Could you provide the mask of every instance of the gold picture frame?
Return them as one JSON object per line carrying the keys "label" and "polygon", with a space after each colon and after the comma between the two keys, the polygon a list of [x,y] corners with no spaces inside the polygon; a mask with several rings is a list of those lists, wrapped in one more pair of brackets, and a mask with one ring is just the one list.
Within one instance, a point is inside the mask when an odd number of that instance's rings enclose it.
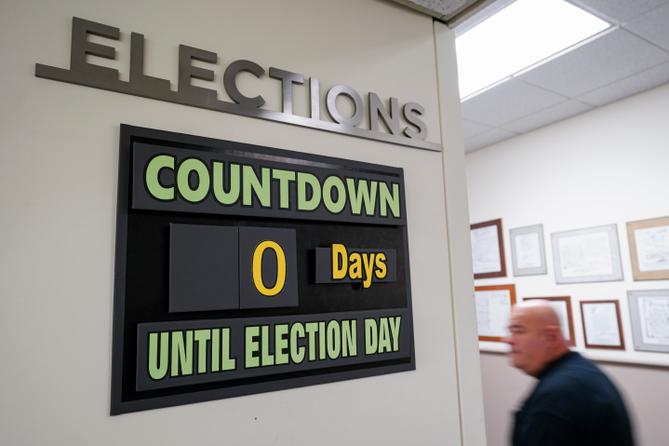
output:
{"label": "gold picture frame", "polygon": [[[589,300],[580,302],[584,344],[586,348],[597,349],[625,350],[625,343],[620,314],[619,301],[613,300]],[[594,328],[588,323],[593,311],[603,310],[599,318],[603,317],[608,324],[607,330],[612,332],[596,334]]]}
{"label": "gold picture frame", "polygon": [[626,223],[633,277],[635,281],[652,280],[669,280],[669,216],[635,221]]}
{"label": "gold picture frame", "polygon": [[501,277],[506,277],[506,268],[502,224],[502,218],[469,225],[472,239],[472,255],[474,279],[483,279]]}
{"label": "gold picture frame", "polygon": [[[477,316],[477,328],[479,332],[478,337],[479,341],[503,342],[508,335],[508,325],[512,307],[516,304],[516,290],[514,284],[503,284],[501,285],[475,286],[475,293]],[[480,320],[482,309],[479,307],[480,299],[489,297],[498,300],[505,300],[504,305],[492,305],[484,309],[485,313],[493,312],[493,310],[500,310],[501,306],[504,310],[504,314],[488,314],[489,319],[493,320],[493,324],[496,328],[497,333],[488,332],[481,335],[481,328],[482,324],[487,325],[485,321]],[[500,325],[504,326],[503,330]]]}

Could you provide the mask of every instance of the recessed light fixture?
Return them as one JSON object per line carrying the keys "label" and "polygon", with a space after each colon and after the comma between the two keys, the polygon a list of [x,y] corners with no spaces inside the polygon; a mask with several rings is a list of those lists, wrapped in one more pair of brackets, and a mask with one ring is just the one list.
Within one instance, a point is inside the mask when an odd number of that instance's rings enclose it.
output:
{"label": "recessed light fixture", "polygon": [[563,0],[518,0],[456,38],[456,45],[460,91],[460,96],[463,101],[473,96],[478,92],[583,41],[610,27],[609,23]]}

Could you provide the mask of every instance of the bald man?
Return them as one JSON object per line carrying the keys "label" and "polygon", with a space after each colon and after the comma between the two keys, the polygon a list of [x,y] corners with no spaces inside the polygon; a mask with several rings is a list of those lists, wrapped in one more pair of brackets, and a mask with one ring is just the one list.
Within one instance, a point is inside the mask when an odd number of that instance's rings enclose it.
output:
{"label": "bald man", "polygon": [[634,444],[630,422],[623,400],[613,384],[596,365],[575,352],[570,351],[561,331],[558,315],[547,301],[533,300],[520,303],[512,309],[509,337],[507,341],[511,348],[510,359],[515,367],[538,379],[537,385],[516,414],[512,440],[513,446],[630,446]]}

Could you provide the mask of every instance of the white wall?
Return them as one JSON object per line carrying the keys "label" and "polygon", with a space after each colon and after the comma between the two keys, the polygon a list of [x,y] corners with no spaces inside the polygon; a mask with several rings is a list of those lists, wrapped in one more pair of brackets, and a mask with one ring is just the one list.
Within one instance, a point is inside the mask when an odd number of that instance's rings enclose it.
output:
{"label": "white wall", "polygon": [[[633,350],[626,290],[669,288],[669,281],[632,281],[625,222],[669,215],[669,151],[667,145],[669,134],[666,117],[669,104],[669,84],[593,111],[472,153],[467,156],[467,171],[471,223],[497,218],[503,218],[506,258],[510,277],[475,281],[478,284],[515,283],[518,297],[533,296],[571,295],[577,348],[583,350],[583,335],[578,300],[615,299],[620,301],[627,352],[584,351],[588,356],[600,360],[637,362],[669,366],[669,355],[637,352]],[[550,233],[612,223],[618,224],[624,281],[567,285],[555,285]],[[669,399],[669,369],[608,365],[606,369],[620,385],[633,409],[638,435],[644,445],[660,445],[663,414],[649,409],[656,406],[655,401]],[[501,385],[501,393],[521,396],[530,380],[507,380],[503,377],[519,372],[505,370],[510,367],[495,354],[484,354],[482,360],[489,445],[505,444],[500,419],[510,422],[509,414],[516,401],[500,399],[493,384]],[[539,223],[544,225],[548,271],[546,276],[512,277],[508,229]],[[655,384],[652,395],[646,392],[648,382]]]}
{"label": "white wall", "polygon": [[[393,96],[425,105],[429,141],[440,142],[440,128],[459,121],[454,59],[440,61],[442,90],[451,93],[439,103],[432,19],[385,1],[281,1],[246,2],[97,0],[39,1],[6,0],[0,6],[0,55],[3,71],[0,89],[0,204],[0,247],[0,293],[2,297],[0,358],[0,442],[7,445],[230,444],[267,445],[415,444],[456,445],[469,435],[467,444],[484,445],[481,401],[469,399],[466,411],[458,400],[464,392],[457,375],[468,376],[467,389],[480,395],[477,351],[456,344],[460,330],[473,331],[472,326],[454,327],[454,307],[449,285],[449,256],[465,258],[470,254],[448,249],[444,183],[459,201],[464,201],[464,180],[445,180],[442,154],[166,103],[34,77],[35,62],[68,68],[71,18],[76,16],[121,28],[118,62],[113,63],[127,80],[128,41],[131,30],[146,35],[147,73],[177,80],[177,46],[181,43],[219,53],[216,85],[220,85],[223,63],[242,58],[318,77],[322,85],[349,84],[361,92],[373,91],[385,98]],[[113,275],[119,123],[122,123],[403,167],[405,173],[417,371],[109,417]],[[267,108],[279,109],[279,87],[250,77],[242,87],[256,88],[268,101]],[[472,306],[465,301],[458,308],[465,322],[472,319]],[[462,138],[448,139],[448,153],[460,151]],[[448,219],[466,220],[466,209],[452,212]],[[442,30],[439,38],[452,46],[453,34]],[[298,89],[296,104],[307,97]],[[462,159],[451,167],[465,169]],[[297,113],[305,113],[306,107],[296,106]]]}

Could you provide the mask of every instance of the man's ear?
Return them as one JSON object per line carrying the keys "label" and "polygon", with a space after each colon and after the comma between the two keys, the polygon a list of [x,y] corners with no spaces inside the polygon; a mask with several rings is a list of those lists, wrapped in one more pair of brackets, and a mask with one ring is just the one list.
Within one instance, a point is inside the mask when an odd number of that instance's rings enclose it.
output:
{"label": "man's ear", "polygon": [[559,340],[560,332],[560,327],[554,326],[548,326],[543,329],[545,340],[552,343]]}

